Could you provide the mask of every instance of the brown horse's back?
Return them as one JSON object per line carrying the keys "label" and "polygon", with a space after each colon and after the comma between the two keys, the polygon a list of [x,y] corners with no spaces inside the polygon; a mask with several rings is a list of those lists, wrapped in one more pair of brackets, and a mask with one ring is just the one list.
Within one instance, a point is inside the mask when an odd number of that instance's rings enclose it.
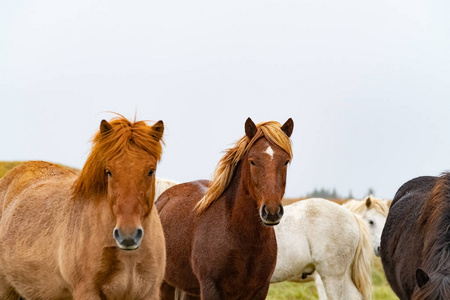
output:
{"label": "brown horse's back", "polygon": [[[194,232],[194,225],[196,213],[194,209],[196,204],[205,194],[209,184],[207,180],[201,180],[177,185],[165,191],[158,199],[155,204],[159,212],[159,214],[164,230],[166,242],[166,251],[167,257],[175,258],[177,260],[168,260],[166,266],[166,274],[165,279],[170,285],[177,286],[184,290],[195,294],[199,294],[199,286],[198,281],[193,272],[190,261],[191,257]],[[185,253],[179,256],[178,253]],[[170,241],[177,241],[176,243]]]}
{"label": "brown horse's back", "polygon": [[[58,263],[57,250],[60,240],[49,238],[54,232],[63,229],[58,225],[60,213],[64,208],[65,199],[70,192],[70,188],[76,176],[73,172],[57,165],[44,162],[35,161],[22,164],[11,171],[0,181],[0,200],[1,208],[0,231],[0,298],[3,299],[5,282],[22,283],[21,290],[30,295],[34,295],[38,298],[63,298],[71,295],[64,289],[48,290],[42,294],[42,289],[34,290],[26,282],[31,280],[34,284],[40,282],[44,285],[49,282],[53,282],[53,286],[62,286],[64,280],[57,267]],[[37,244],[46,245],[43,247],[31,247]],[[38,273],[37,269],[46,270]]]}

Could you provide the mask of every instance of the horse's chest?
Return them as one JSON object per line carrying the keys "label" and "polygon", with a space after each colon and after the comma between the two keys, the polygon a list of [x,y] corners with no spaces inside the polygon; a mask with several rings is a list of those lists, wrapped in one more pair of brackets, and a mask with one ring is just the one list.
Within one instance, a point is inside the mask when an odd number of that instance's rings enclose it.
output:
{"label": "horse's chest", "polygon": [[270,278],[275,267],[276,259],[275,252],[266,249],[258,252],[254,252],[251,256],[247,252],[235,251],[229,252],[228,261],[223,267],[221,274],[218,274],[217,283],[219,284],[223,294],[228,296],[229,299],[245,299],[248,295],[252,295],[256,292],[262,289],[269,284]]}
{"label": "horse's chest", "polygon": [[132,260],[116,262],[116,265],[106,270],[103,270],[99,273],[98,282],[101,287],[102,294],[108,299],[142,299],[150,287],[151,278],[152,276],[146,267],[144,263]]}
{"label": "horse's chest", "polygon": [[238,269],[232,270],[223,278],[219,278],[217,281],[218,287],[222,295],[226,299],[253,299],[254,295],[268,287],[273,268],[275,266],[264,266],[261,264],[254,265],[240,266]]}

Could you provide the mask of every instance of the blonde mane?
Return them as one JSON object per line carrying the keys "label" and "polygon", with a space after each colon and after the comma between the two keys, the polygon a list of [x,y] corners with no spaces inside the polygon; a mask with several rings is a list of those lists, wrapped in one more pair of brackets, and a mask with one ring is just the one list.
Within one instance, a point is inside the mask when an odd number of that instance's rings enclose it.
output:
{"label": "blonde mane", "polygon": [[72,188],[74,197],[85,198],[94,197],[105,193],[107,186],[107,179],[105,173],[105,169],[107,162],[117,159],[126,154],[136,155],[140,155],[144,152],[155,157],[159,161],[161,157],[163,141],[161,139],[162,131],[159,131],[159,126],[150,126],[144,121],[137,121],[131,122],[122,116],[110,120],[109,124],[111,128],[107,132],[98,131],[93,139],[93,146],[90,154],[85,164]]}
{"label": "blonde mane", "polygon": [[[385,217],[387,217],[389,210],[389,208],[386,202],[382,199],[376,198],[372,196],[374,195],[371,195],[362,200],[350,200],[344,203],[343,206],[355,213],[361,215],[365,214],[366,211],[370,209],[375,209],[375,211],[379,213]],[[369,201],[370,199],[370,204],[368,208],[367,204],[367,201]]]}
{"label": "blonde mane", "polygon": [[373,288],[372,281],[372,276],[371,272],[372,268],[372,248],[371,233],[369,228],[366,222],[358,215],[354,214],[354,217],[358,225],[359,233],[359,238],[353,261],[351,267],[351,277],[356,287],[363,297],[363,299],[372,299]]}
{"label": "blonde mane", "polygon": [[228,186],[234,174],[237,165],[242,158],[247,154],[249,150],[256,141],[261,138],[264,137],[271,143],[287,152],[291,157],[293,156],[290,139],[281,129],[281,124],[275,121],[270,121],[257,124],[257,132],[251,140],[246,135],[237,141],[234,147],[227,149],[224,155],[219,162],[216,168],[209,188],[204,197],[197,203],[196,208],[199,214],[206,210],[211,204],[213,202],[220,197]]}

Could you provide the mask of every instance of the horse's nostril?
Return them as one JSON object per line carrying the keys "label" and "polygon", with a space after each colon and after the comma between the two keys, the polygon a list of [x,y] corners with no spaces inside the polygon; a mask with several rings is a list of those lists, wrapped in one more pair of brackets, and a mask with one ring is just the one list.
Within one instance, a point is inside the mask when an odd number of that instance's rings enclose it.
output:
{"label": "horse's nostril", "polygon": [[267,216],[268,214],[268,213],[266,205],[263,205],[261,209],[261,212],[262,216]]}
{"label": "horse's nostril", "polygon": [[116,227],[113,232],[114,238],[117,240],[121,239],[120,238],[120,233],[118,229]]}
{"label": "horse's nostril", "polygon": [[280,203],[279,208],[279,210],[277,214],[277,215],[280,219],[282,217],[284,213],[284,209],[282,205]]}
{"label": "horse's nostril", "polygon": [[135,239],[138,240],[142,239],[143,235],[143,229],[139,228],[136,230],[135,237]]}

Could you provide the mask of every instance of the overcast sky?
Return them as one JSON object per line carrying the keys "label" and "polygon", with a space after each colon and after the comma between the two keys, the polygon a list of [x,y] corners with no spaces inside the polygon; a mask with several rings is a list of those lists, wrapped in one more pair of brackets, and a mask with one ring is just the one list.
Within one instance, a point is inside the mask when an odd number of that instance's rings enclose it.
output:
{"label": "overcast sky", "polygon": [[113,117],[108,111],[119,112],[130,119],[164,120],[166,146],[156,175],[181,182],[210,177],[223,151],[244,135],[244,122],[248,116],[257,122],[273,120],[283,123],[291,116],[296,124],[292,135],[294,158],[289,168],[286,197],[302,196],[316,188],[334,188],[345,197],[351,190],[355,197],[363,197],[371,187],[379,197],[392,198],[403,182],[420,175],[437,175],[450,168],[450,4],[449,0],[433,1],[390,0],[368,1],[354,0],[332,1],[305,0],[203,1],[122,1],[0,0],[0,160],[46,160],[81,168],[90,150],[90,140],[102,120]]}

